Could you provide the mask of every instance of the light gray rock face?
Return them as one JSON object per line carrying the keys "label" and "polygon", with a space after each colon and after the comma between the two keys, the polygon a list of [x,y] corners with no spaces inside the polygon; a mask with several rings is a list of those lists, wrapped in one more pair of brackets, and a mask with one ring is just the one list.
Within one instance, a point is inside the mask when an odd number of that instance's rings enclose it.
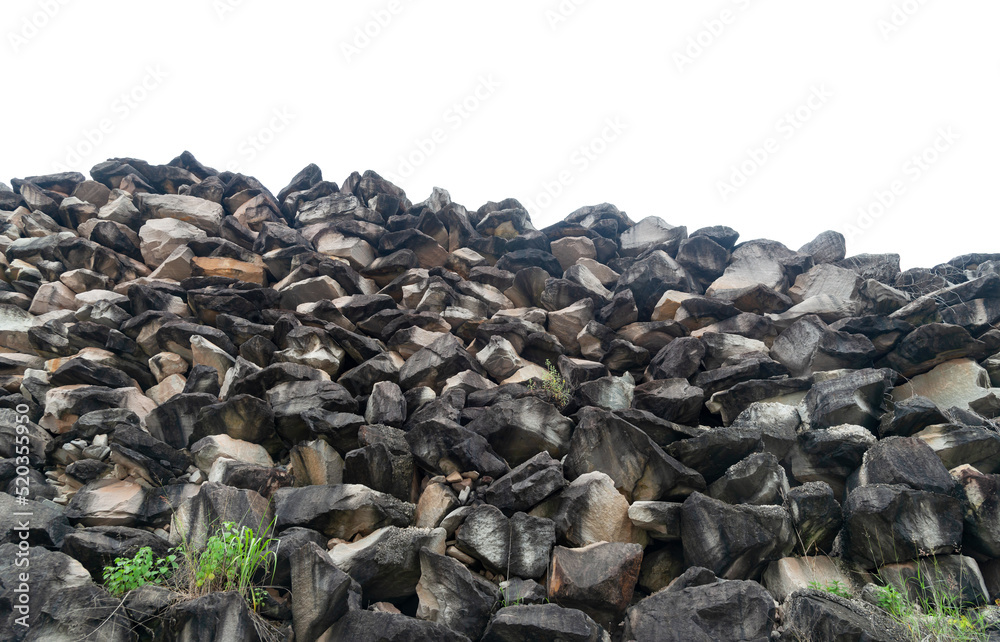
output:
{"label": "light gray rock face", "polygon": [[195,197],[172,194],[141,194],[136,198],[139,209],[148,219],[173,219],[187,223],[205,231],[210,234],[216,234],[219,230],[224,214],[223,208],[221,204]]}

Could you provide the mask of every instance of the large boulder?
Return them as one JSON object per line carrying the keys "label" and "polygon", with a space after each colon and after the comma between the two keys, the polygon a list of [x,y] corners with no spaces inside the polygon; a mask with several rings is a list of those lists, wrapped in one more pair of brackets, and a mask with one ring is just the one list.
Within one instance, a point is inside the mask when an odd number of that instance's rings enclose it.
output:
{"label": "large boulder", "polygon": [[784,507],[742,505],[732,506],[698,493],[693,493],[683,504],[681,518],[681,535],[685,558],[690,565],[705,567],[720,577],[727,579],[750,579],[758,577],[768,561],[779,559],[789,554],[795,545],[795,536],[790,515]]}
{"label": "large boulder", "polygon": [[768,640],[774,628],[776,607],[772,596],[756,581],[720,580],[705,568],[692,567],[666,588],[642,600],[628,610],[625,620],[624,639],[640,642],[705,642],[721,640]]}
{"label": "large boulder", "polygon": [[574,479],[588,472],[599,471],[606,473],[614,480],[617,488],[631,501],[644,501],[687,497],[692,491],[705,491],[705,481],[699,473],[685,466],[666,453],[641,430],[612,413],[598,408],[588,407],[581,410],[576,417],[577,421],[565,465],[567,478]]}

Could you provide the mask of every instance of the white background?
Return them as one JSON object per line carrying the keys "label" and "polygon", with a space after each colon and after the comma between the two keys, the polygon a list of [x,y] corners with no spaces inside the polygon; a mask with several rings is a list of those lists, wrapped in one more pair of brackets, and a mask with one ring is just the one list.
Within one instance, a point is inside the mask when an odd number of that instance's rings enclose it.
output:
{"label": "white background", "polygon": [[769,237],[796,249],[826,228],[846,233],[849,253],[901,253],[903,268],[929,267],[962,253],[1000,251],[996,200],[1000,99],[1000,5],[994,0],[842,0],[836,3],[795,0],[721,0],[702,2],[571,0],[309,2],[252,0],[5,0],[0,14],[3,134],[0,180],[68,169],[83,171],[110,157],[132,156],[163,164],[187,148],[206,165],[254,174],[276,193],[302,166],[315,161],[338,184],[353,170],[372,169],[397,181],[415,203],[439,185],[468,208],[512,196],[527,204],[539,229],[584,205],[611,201],[636,220],[653,214],[691,231],[704,225],[729,224],[747,239]]}

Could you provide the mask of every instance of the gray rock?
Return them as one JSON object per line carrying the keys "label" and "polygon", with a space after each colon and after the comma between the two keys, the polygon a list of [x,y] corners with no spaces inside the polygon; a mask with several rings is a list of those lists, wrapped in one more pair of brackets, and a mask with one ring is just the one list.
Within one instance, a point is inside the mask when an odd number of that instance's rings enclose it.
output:
{"label": "gray rock", "polygon": [[858,488],[852,491],[844,504],[846,550],[849,556],[862,567],[868,569],[886,564],[909,560],[921,555],[949,553],[959,549],[961,545],[963,526],[961,505],[956,498],[936,493],[911,489],[905,486],[876,484]]}
{"label": "gray rock", "polygon": [[577,424],[565,463],[567,478],[574,479],[589,472],[598,471],[606,473],[629,501],[643,501],[685,497],[692,492],[705,490],[705,481],[699,473],[685,466],[666,453],[639,429],[606,410],[589,407],[581,410],[577,415]]}
{"label": "gray rock", "polygon": [[539,604],[535,605],[515,605],[502,608],[493,616],[481,642],[520,642],[524,640],[557,640],[561,642],[610,642],[611,638],[607,632],[582,611],[563,607],[556,604]]}
{"label": "gray rock", "polygon": [[496,506],[508,515],[520,511],[527,511],[562,489],[569,483],[564,479],[562,462],[554,459],[546,452],[541,452],[515,468],[508,474],[490,484],[483,493],[483,499],[486,503]]}
{"label": "gray rock", "polygon": [[682,505],[681,530],[685,559],[690,565],[707,567],[721,577],[728,579],[750,579],[759,576],[768,561],[779,559],[789,554],[794,547],[795,537],[789,512],[782,507],[741,505],[733,506],[694,492]]}
{"label": "gray rock", "polygon": [[355,642],[386,642],[390,640],[406,640],[410,642],[470,642],[468,637],[452,630],[441,624],[421,620],[400,614],[361,610],[351,612],[339,619],[331,629],[329,635],[331,640],[351,640]]}
{"label": "gray rock", "polygon": [[312,486],[280,489],[274,494],[276,525],[278,531],[293,526],[301,526],[315,529],[329,536],[347,540],[358,534],[367,535],[384,526],[407,526],[412,522],[415,506],[360,485],[343,484],[332,486]]}
{"label": "gray rock", "polygon": [[[733,581],[719,580],[704,568],[691,568],[670,586],[639,602],[628,610],[625,620],[624,638],[638,642],[688,642],[694,640],[768,640],[772,632],[775,620],[775,600],[755,581]],[[684,581],[688,576],[700,578],[690,583]]]}
{"label": "gray rock", "polygon": [[607,629],[612,627],[619,621],[632,598],[633,591],[639,575],[642,558],[642,547],[637,544],[604,542],[577,548],[557,547],[553,550],[547,585],[550,600],[562,606],[581,610]]}
{"label": "gray rock", "polygon": [[292,616],[296,640],[316,640],[335,622],[347,612],[351,578],[332,563],[325,549],[310,541],[306,541],[303,545],[296,547],[290,557],[290,587],[294,598],[292,602]]}
{"label": "gray rock", "polygon": [[831,552],[837,534],[840,530],[843,520],[841,507],[835,498],[833,489],[826,482],[807,482],[788,491],[784,505],[791,517],[793,525],[798,536],[796,547],[801,549],[802,553],[808,555],[814,551]]}
{"label": "gray rock", "polygon": [[356,542],[337,544],[330,551],[329,556],[335,566],[348,574],[361,585],[364,597],[370,601],[392,600],[406,598],[415,594],[417,584],[421,574],[420,551],[425,547],[440,555],[444,555],[446,532],[442,529],[401,528],[389,526],[377,530]]}
{"label": "gray rock", "polygon": [[806,396],[805,403],[812,428],[825,428],[845,424],[862,425],[875,433],[885,407],[885,400],[892,389],[895,377],[891,371],[885,370],[867,369],[849,372],[841,376],[815,384]]}
{"label": "gray rock", "polygon": [[419,619],[439,623],[474,640],[479,640],[489,621],[494,607],[500,599],[500,592],[495,585],[472,573],[460,562],[452,558],[423,549],[420,553],[420,578],[415,589],[420,602],[416,613]]}
{"label": "gray rock", "polygon": [[535,397],[527,397],[522,399],[500,402],[488,407],[482,415],[468,425],[467,429],[486,438],[495,451],[507,461],[509,465],[517,466],[527,461],[541,451],[545,451],[555,458],[561,458],[569,449],[573,422],[562,415],[555,406]]}
{"label": "gray rock", "polygon": [[789,486],[785,471],[780,465],[777,458],[772,453],[755,453],[727,469],[726,473],[709,487],[707,494],[711,497],[730,504],[781,505],[785,496],[789,490]]}

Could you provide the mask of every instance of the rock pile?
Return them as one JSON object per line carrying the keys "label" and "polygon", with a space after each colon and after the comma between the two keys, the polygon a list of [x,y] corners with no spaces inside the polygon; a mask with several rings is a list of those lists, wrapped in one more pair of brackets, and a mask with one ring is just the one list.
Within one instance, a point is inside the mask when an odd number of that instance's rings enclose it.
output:
{"label": "rock pile", "polygon": [[[275,195],[253,177],[215,171],[185,152],[164,166],[124,157],[98,164],[90,172],[35,176],[0,185],[0,485],[0,628],[19,640],[255,640],[260,634],[243,598],[230,592],[189,599],[160,586],[138,589],[120,603],[100,586],[102,567],[147,545],[159,554],[183,540],[197,548],[225,520],[253,527],[274,522],[277,565],[263,614],[286,639],[313,640],[638,640],[893,639],[895,626],[873,605],[808,588],[834,579],[859,588],[873,577],[903,579],[932,563],[975,604],[986,604],[1000,593],[1000,435],[993,420],[1000,412],[1000,254],[963,256],[933,268],[901,271],[896,254],[846,256],[843,236],[827,231],[796,252],[770,239],[742,242],[729,227],[677,228],[654,216],[635,222],[611,204],[584,207],[540,231],[514,198],[468,210],[439,188],[420,204],[374,172],[354,173],[338,186],[311,164]],[[16,621],[21,551],[30,559],[30,629]]]}

